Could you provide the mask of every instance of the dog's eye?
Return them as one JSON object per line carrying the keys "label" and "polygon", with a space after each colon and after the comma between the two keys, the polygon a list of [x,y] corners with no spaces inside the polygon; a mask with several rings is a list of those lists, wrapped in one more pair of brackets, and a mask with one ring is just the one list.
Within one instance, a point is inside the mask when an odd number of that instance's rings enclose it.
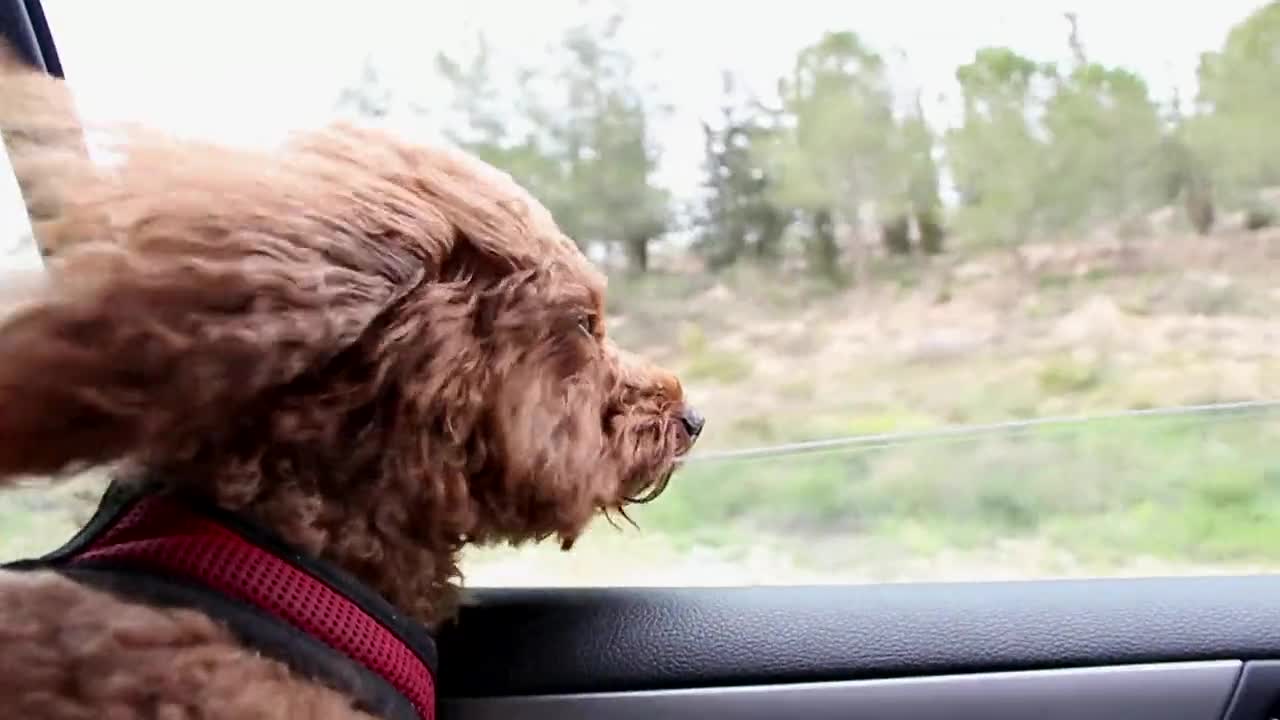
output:
{"label": "dog's eye", "polygon": [[588,337],[594,339],[596,326],[596,318],[591,315],[583,315],[578,318],[577,325],[580,331],[584,333]]}

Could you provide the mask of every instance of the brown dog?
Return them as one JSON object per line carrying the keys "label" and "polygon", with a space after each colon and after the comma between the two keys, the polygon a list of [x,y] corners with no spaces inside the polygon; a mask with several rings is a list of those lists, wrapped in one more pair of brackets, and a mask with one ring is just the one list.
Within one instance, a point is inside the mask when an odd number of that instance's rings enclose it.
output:
{"label": "brown dog", "polygon": [[[458,152],[407,145],[382,132],[343,126],[309,134],[276,151],[234,150],[132,130],[115,146],[116,163],[91,165],[80,151],[33,142],[15,143],[14,165],[36,205],[57,210],[38,232],[55,253],[44,293],[0,322],[0,481],[106,463],[118,466],[118,482],[181,494],[263,528],[301,554],[345,571],[408,616],[432,628],[454,611],[460,577],[456,559],[465,544],[559,539],[567,548],[594,516],[660,491],[701,430],[701,419],[685,403],[679,381],[669,373],[624,357],[605,336],[604,280],[535,200],[504,175]],[[362,716],[350,698],[249,647],[207,612],[121,598],[54,571],[0,572],[0,708],[23,718],[326,718]],[[66,122],[54,81],[10,75],[0,87],[5,129],[25,132]]]}

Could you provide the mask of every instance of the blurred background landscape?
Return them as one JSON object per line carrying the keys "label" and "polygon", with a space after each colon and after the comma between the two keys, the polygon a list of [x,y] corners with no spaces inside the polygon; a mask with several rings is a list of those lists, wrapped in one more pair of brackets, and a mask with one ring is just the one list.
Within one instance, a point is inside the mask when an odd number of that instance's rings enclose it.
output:
{"label": "blurred background landscape", "polygon": [[[815,3],[798,3],[792,23],[784,6],[754,12],[708,1],[687,16],[624,2],[555,2],[526,23],[512,4],[488,3],[440,42],[347,42],[329,66],[303,49],[265,80],[250,74],[238,87],[229,53],[251,55],[270,33],[186,70],[230,84],[221,96],[203,87],[185,126],[157,79],[123,88],[121,75],[76,73],[111,46],[89,42],[88,3],[46,2],[73,88],[89,113],[162,117],[180,130],[232,142],[271,142],[295,125],[344,116],[458,144],[511,173],[551,208],[561,225],[611,276],[610,332],[620,344],[678,370],[710,424],[699,449],[658,500],[631,513],[642,531],[600,525],[568,555],[548,548],[478,549],[465,566],[471,584],[713,584],[841,582],[1275,570],[1280,562],[1280,423],[1269,399],[1280,398],[1280,131],[1280,3],[1224,2],[1196,10],[1107,10],[1104,3],[973,4],[968,21],[929,17],[929,2],[889,23],[870,2],[824,20]],[[101,478],[87,476],[57,488],[20,490],[0,499],[0,560],[52,547],[86,517]],[[14,258],[35,257],[17,204],[3,218]],[[258,113],[222,120],[237,91],[256,97]],[[122,53],[179,52],[174,35]],[[270,116],[270,89],[302,115]],[[373,12],[368,32],[407,25]],[[316,19],[316,47],[337,25]],[[129,7],[138,19],[162,10]]]}

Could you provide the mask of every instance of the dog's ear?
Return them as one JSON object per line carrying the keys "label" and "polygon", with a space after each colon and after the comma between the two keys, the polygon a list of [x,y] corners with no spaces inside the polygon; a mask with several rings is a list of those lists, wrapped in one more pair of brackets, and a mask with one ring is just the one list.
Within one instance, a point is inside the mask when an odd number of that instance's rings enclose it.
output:
{"label": "dog's ear", "polygon": [[40,296],[0,320],[0,479],[155,453],[170,458],[229,425],[255,400],[321,366],[361,338],[382,314],[436,271],[440,258],[421,237],[440,237],[436,251],[445,252],[451,233],[430,203],[370,171],[304,150],[258,152],[220,148],[134,131],[114,147],[114,163],[94,163],[64,146],[26,145],[15,159],[36,191],[56,194],[57,217],[45,229],[57,250],[49,265],[50,283]]}

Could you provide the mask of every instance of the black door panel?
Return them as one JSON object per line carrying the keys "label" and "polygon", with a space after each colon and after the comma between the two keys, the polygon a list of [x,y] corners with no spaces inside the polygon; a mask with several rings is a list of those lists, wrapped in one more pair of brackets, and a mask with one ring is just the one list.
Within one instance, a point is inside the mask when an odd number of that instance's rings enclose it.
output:
{"label": "black door panel", "polygon": [[913,676],[1208,660],[1280,659],[1280,576],[1245,577],[721,589],[598,589],[492,590],[475,592],[458,625],[446,629],[441,637],[442,693],[456,697],[628,691],[892,678]]}

